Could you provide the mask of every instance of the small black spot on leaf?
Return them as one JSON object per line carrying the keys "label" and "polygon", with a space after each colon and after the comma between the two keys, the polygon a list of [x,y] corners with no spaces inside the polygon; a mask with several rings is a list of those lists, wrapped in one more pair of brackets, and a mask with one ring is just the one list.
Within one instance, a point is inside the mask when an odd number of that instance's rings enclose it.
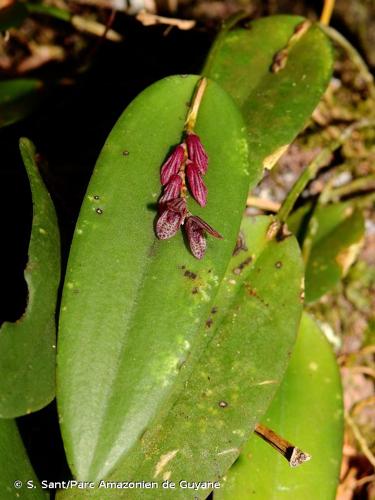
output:
{"label": "small black spot on leaf", "polygon": [[184,276],[190,279],[195,280],[197,278],[197,274],[191,271],[187,270],[184,272]]}

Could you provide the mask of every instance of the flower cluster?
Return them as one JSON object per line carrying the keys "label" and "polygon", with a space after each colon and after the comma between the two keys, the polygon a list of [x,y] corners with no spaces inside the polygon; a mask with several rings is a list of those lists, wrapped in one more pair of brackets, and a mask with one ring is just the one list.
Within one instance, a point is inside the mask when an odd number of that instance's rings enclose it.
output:
{"label": "flower cluster", "polygon": [[180,226],[184,226],[192,254],[200,260],[204,255],[206,250],[206,241],[205,234],[207,233],[217,238],[222,238],[222,236],[198,216],[194,216],[188,211],[186,199],[188,189],[197,202],[203,207],[207,204],[207,189],[202,178],[206,173],[208,165],[208,157],[198,135],[190,131],[186,133],[185,141],[178,145],[162,166],[160,178],[164,190],[158,204],[159,216],[156,225],[156,233],[159,239],[167,239],[173,237],[178,231]]}

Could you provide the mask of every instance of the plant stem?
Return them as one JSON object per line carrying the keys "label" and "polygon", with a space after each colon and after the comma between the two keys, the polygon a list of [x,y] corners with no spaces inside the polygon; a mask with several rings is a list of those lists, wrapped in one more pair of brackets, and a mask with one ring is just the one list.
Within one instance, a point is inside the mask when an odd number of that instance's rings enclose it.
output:
{"label": "plant stem", "polygon": [[297,200],[309,182],[314,179],[321,168],[326,165],[330,158],[332,153],[342,146],[355,130],[368,127],[374,125],[374,120],[362,119],[345,128],[337,139],[321,150],[305,169],[296,181],[283,203],[277,215],[278,220],[282,223],[285,223]]}
{"label": "plant stem", "polygon": [[345,415],[345,419],[347,423],[350,427],[363,453],[367,458],[371,464],[375,467],[375,458],[373,454],[368,446],[366,441],[364,437],[362,435],[358,427],[348,412]]}
{"label": "plant stem", "polygon": [[71,23],[73,27],[79,31],[87,32],[96,36],[105,38],[111,41],[118,42],[122,40],[122,36],[118,33],[107,26],[93,20],[77,15],[72,14],[69,10],[58,8],[60,7],[51,6],[38,3],[27,2],[25,5],[30,13],[40,14],[45,15],[62,20],[63,21]]}
{"label": "plant stem", "polygon": [[359,191],[364,191],[369,190],[375,188],[375,174],[365,176],[361,177],[355,179],[351,182],[339,187],[335,188],[331,188],[324,198],[324,200],[337,201],[342,197],[355,193]]}
{"label": "plant stem", "polygon": [[291,467],[296,467],[307,461],[311,459],[311,456],[303,451],[296,447],[285,439],[278,435],[273,431],[265,426],[261,424],[257,424],[255,428],[255,433],[280,453],[288,462]]}
{"label": "plant stem", "polygon": [[324,0],[323,10],[322,11],[320,19],[320,22],[324,25],[328,26],[334,9],[335,4],[335,0]]}
{"label": "plant stem", "polygon": [[185,127],[186,132],[191,132],[194,130],[197,117],[203,96],[206,89],[207,83],[207,78],[204,77],[199,80],[195,92],[187,117]]}
{"label": "plant stem", "polygon": [[327,36],[345,51],[346,51],[348,55],[350,60],[354,63],[358,70],[360,75],[363,79],[368,85],[370,94],[373,99],[375,96],[374,79],[365,62],[359,53],[350,43],[346,38],[333,28],[325,25],[321,23],[321,29],[325,32]]}

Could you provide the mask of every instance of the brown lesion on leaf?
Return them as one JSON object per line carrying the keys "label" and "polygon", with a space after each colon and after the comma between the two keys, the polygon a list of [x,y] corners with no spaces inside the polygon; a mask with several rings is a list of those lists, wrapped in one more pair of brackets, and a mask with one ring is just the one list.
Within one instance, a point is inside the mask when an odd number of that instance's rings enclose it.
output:
{"label": "brown lesion on leaf", "polygon": [[292,232],[288,229],[288,227],[286,223],[283,223],[279,231],[276,236],[277,243],[278,242],[284,241],[287,238],[291,236],[292,236]]}
{"label": "brown lesion on leaf", "polygon": [[186,277],[192,280],[195,280],[197,278],[197,274],[189,270],[185,270],[184,275]]}
{"label": "brown lesion on leaf", "polygon": [[268,307],[269,307],[269,303],[266,302],[258,293],[257,289],[252,287],[253,286],[249,283],[245,283],[244,286],[246,293],[249,297],[253,297],[259,300],[260,304],[261,302],[263,306]]}
{"label": "brown lesion on leaf", "polygon": [[211,313],[214,314],[216,314],[218,310],[219,309],[215,306],[211,309]]}
{"label": "brown lesion on leaf", "polygon": [[193,288],[191,293],[194,295],[198,293],[199,292],[199,288],[197,287],[195,287]]}
{"label": "brown lesion on leaf", "polygon": [[271,73],[277,73],[286,67],[288,58],[290,51],[292,48],[308,30],[311,26],[311,22],[309,20],[305,20],[296,26],[292,35],[289,39],[286,45],[279,51],[275,55],[271,67]]}
{"label": "brown lesion on leaf", "polygon": [[245,285],[244,285],[247,295],[254,297],[257,297],[257,293],[256,289],[252,287],[249,283],[245,283]]}
{"label": "brown lesion on leaf", "polygon": [[250,256],[247,258],[242,262],[235,268],[234,268],[232,272],[237,275],[239,275],[242,273],[243,269],[247,267],[252,261],[252,257]]}
{"label": "brown lesion on leaf", "polygon": [[269,241],[274,239],[278,242],[284,241],[284,240],[292,235],[291,231],[289,231],[287,224],[282,222],[278,220],[273,220],[275,221],[272,221],[267,230],[266,237]]}
{"label": "brown lesion on leaf", "polygon": [[206,324],[206,327],[209,328],[211,327],[213,323],[213,319],[212,318],[208,318],[208,319],[205,324]]}
{"label": "brown lesion on leaf", "polygon": [[235,247],[232,254],[234,256],[238,255],[241,251],[247,251],[248,249],[247,247],[245,238],[243,233],[240,230],[240,233],[238,235]]}
{"label": "brown lesion on leaf", "polygon": [[277,220],[273,220],[268,227],[266,234],[266,238],[269,240],[271,240],[275,239],[277,234],[281,228],[281,222]]}

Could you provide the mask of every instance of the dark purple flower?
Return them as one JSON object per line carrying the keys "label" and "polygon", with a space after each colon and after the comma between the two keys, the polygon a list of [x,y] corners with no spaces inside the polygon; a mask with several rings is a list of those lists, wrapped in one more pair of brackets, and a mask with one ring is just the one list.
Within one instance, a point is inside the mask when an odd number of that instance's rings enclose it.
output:
{"label": "dark purple flower", "polygon": [[199,170],[195,163],[189,162],[186,168],[186,172],[189,184],[190,190],[192,194],[196,200],[201,206],[205,206],[207,202],[207,188],[204,183],[199,172]]}
{"label": "dark purple flower", "polygon": [[190,216],[189,219],[190,219],[201,229],[205,232],[218,239],[223,239],[223,236],[218,232],[214,229],[206,222],[198,216]]}
{"label": "dark purple flower", "polygon": [[165,208],[160,215],[157,221],[156,226],[156,234],[159,239],[168,239],[174,236],[177,232],[179,228],[184,221],[186,217],[187,213],[186,201],[182,198],[176,198],[165,203]]}
{"label": "dark purple flower", "polygon": [[183,219],[180,213],[176,212],[172,210],[167,209],[162,212],[156,224],[156,234],[159,239],[168,239],[174,236],[177,232],[182,223]]}
{"label": "dark purple flower", "polygon": [[199,136],[193,133],[188,133],[186,137],[186,142],[188,150],[188,155],[190,160],[198,166],[199,172],[203,175],[206,173],[208,164],[208,157],[199,137]]}
{"label": "dark purple flower", "polygon": [[177,199],[180,194],[181,189],[182,185],[182,180],[180,176],[176,174],[177,175],[172,175],[167,185],[165,186],[163,195],[160,199],[158,204],[162,204],[173,199]]}
{"label": "dark purple flower", "polygon": [[222,238],[222,236],[216,231],[207,223],[197,216],[190,216],[186,218],[185,227],[191,251],[194,256],[198,259],[202,259],[205,254],[207,245],[205,236],[205,232],[217,238]]}
{"label": "dark purple flower", "polygon": [[185,218],[187,214],[187,209],[186,202],[185,198],[177,198],[167,202],[166,205],[168,209],[178,213],[185,219]]}
{"label": "dark purple flower", "polygon": [[184,146],[180,144],[176,147],[172,153],[168,158],[161,168],[161,172],[160,177],[162,185],[166,185],[169,181],[173,175],[177,174],[180,168],[184,161],[185,153]]}

